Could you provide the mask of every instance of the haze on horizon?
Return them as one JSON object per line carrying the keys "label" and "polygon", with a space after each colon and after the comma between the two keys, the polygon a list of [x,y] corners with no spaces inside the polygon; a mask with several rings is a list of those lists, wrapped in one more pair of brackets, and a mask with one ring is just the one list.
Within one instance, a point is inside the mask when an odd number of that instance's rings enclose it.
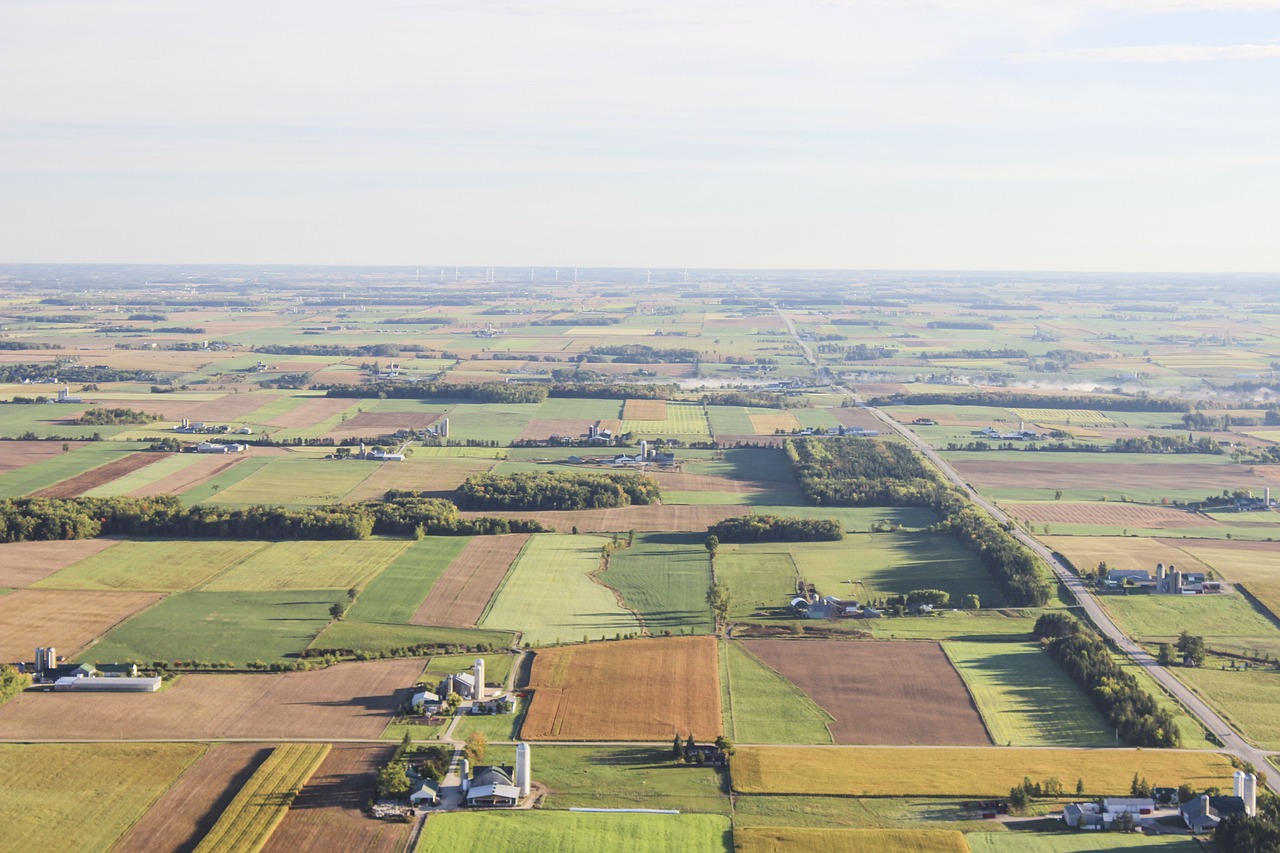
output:
{"label": "haze on horizon", "polygon": [[1280,0],[823,0],[746,4],[724,0],[586,2],[239,0],[203,5],[134,0],[0,0],[0,262],[418,264],[650,267],[1280,271],[1277,206],[1280,181]]}

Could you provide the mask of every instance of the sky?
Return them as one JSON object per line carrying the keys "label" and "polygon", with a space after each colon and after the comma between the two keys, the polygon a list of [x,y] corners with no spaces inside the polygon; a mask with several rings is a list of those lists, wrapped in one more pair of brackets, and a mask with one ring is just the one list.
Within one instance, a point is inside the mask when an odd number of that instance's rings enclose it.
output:
{"label": "sky", "polygon": [[217,0],[0,0],[0,263],[201,263],[1175,271],[1280,271],[1280,0],[435,0]]}

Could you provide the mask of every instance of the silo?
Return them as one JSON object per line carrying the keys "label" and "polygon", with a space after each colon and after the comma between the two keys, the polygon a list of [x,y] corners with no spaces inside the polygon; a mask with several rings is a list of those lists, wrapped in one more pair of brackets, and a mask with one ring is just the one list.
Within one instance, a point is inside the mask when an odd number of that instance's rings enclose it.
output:
{"label": "silo", "polygon": [[1242,771],[1238,770],[1233,773],[1233,796],[1244,798],[1245,777],[1247,775]]}
{"label": "silo", "polygon": [[458,767],[461,783],[461,789],[464,797],[469,790],[470,786],[470,765],[467,759],[463,758],[459,760]]}
{"label": "silo", "polygon": [[1248,816],[1256,816],[1256,798],[1257,778],[1255,774],[1246,774],[1243,783],[1243,791],[1242,798],[1244,802],[1245,811]]}
{"label": "silo", "polygon": [[449,438],[449,418],[446,417],[441,419],[439,431],[440,438]]}
{"label": "silo", "polygon": [[55,647],[50,646],[45,649],[45,661],[47,669],[55,669],[58,664],[58,660]]}
{"label": "silo", "polygon": [[34,666],[37,674],[42,673],[45,668],[45,649],[42,647],[37,647],[35,650]]}
{"label": "silo", "polygon": [[529,796],[531,788],[531,774],[530,747],[528,743],[522,742],[517,747],[516,754],[515,781],[521,797]]}
{"label": "silo", "polygon": [[483,700],[485,695],[485,661],[481,658],[477,658],[473,664],[475,683],[474,699],[478,700]]}

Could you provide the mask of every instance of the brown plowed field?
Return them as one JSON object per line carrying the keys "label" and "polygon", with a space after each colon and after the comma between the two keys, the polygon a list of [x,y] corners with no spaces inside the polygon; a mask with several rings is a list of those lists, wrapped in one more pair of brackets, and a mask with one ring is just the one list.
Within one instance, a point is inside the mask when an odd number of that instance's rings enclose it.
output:
{"label": "brown plowed field", "polygon": [[215,744],[167,790],[135,825],[117,843],[114,849],[121,851],[146,851],[150,853],[189,853],[199,844],[240,789],[271,752],[271,748],[262,744]]}
{"label": "brown plowed field", "polygon": [[24,587],[116,544],[118,540],[106,539],[39,541],[0,544],[0,587],[19,588]]}
{"label": "brown plowed field", "polygon": [[[52,441],[0,441],[0,474],[19,469],[55,456],[63,455],[62,442]],[[65,442],[73,449],[83,446],[86,442]]]}
{"label": "brown plowed field", "polygon": [[667,531],[676,532],[700,531],[705,533],[707,527],[725,519],[748,514],[752,507],[733,505],[643,505],[600,510],[512,512],[462,512],[463,517],[500,516],[509,518],[534,519],[546,526],[561,532],[568,532],[576,525],[581,533],[626,532],[634,529],[639,532]]}
{"label": "brown plowed field", "polygon": [[108,405],[132,409],[158,415],[177,424],[183,417],[195,422],[203,422],[211,424],[230,423],[241,420],[245,416],[272,401],[276,397],[263,394],[246,392],[230,393],[207,400],[176,400],[152,396],[129,399],[113,399]]}
{"label": "brown plowed field", "polygon": [[138,592],[68,591],[20,589],[0,597],[0,661],[31,660],[37,646],[54,646],[58,652],[70,659],[93,641],[130,616],[164,597],[162,593]]}
{"label": "brown plowed field", "polygon": [[674,732],[693,734],[701,741],[710,740],[723,733],[716,642],[713,637],[680,637],[596,643],[542,650],[535,653],[530,681],[534,696],[521,730],[522,739],[569,741],[611,740],[670,741]]}
{"label": "brown plowed field", "polygon": [[418,430],[426,428],[441,418],[441,414],[433,412],[394,412],[365,412],[350,418],[335,428],[334,432],[342,432],[344,436],[392,434],[402,429]]}
{"label": "brown plowed field", "polygon": [[395,489],[416,490],[430,493],[434,492],[440,497],[448,497],[468,477],[490,471],[496,462],[478,459],[458,458],[440,458],[425,463],[407,462],[380,465],[346,497],[346,501],[380,500],[388,490]]}
{"label": "brown plowed field", "polygon": [[282,414],[271,419],[270,423],[279,428],[305,428],[314,426],[329,418],[357,405],[361,401],[357,399],[337,397],[317,397],[308,400],[300,405]]}
{"label": "brown plowed field", "polygon": [[[242,738],[261,739],[331,737],[335,740],[377,738],[405,699],[422,670],[421,660],[404,659],[341,664],[320,671],[272,674],[186,674],[170,687],[156,694],[103,694],[91,696],[92,714],[86,712],[85,696],[72,693],[24,693],[0,707],[0,729],[8,738],[31,739],[94,738],[201,739]],[[41,633],[31,630],[22,645],[31,654]],[[22,590],[0,599],[21,595]]]}
{"label": "brown plowed field", "polygon": [[852,407],[850,408],[834,408],[829,411],[840,424],[846,427],[860,427],[878,430],[882,432],[886,431],[885,424],[864,409]]}
{"label": "brown plowed field", "polygon": [[711,475],[688,474],[681,472],[670,472],[650,471],[645,474],[657,481],[663,491],[703,491],[722,492],[738,494],[770,491],[770,485],[762,482],[741,480]]}
{"label": "brown plowed field", "polygon": [[368,818],[362,809],[373,795],[376,773],[395,751],[393,746],[365,746],[350,744],[335,744],[323,762],[303,788],[263,848],[264,853],[297,853],[303,851],[357,851],[361,853],[398,853],[404,846],[411,828],[409,824]]}
{"label": "brown plowed field", "polygon": [[248,455],[261,455],[253,453],[263,448],[251,448],[249,453],[230,455],[214,454],[202,455],[200,459],[175,473],[130,492],[130,496],[143,497],[162,495],[178,495],[214,477],[245,459]]}
{"label": "brown plowed field", "polygon": [[627,399],[624,404],[622,414],[622,420],[640,420],[663,421],[667,420],[667,405],[666,400]]}
{"label": "brown plowed field", "polygon": [[529,538],[529,534],[509,534],[496,536],[477,536],[468,543],[437,580],[411,620],[410,624],[460,627],[475,627],[489,601],[506,575],[512,563]]}
{"label": "brown plowed field", "polygon": [[[1140,484],[1144,489],[1197,490],[1211,495],[1224,489],[1254,488],[1257,493],[1267,486],[1280,482],[1280,471],[1274,471],[1268,466],[1251,467],[1193,463],[1163,463],[1158,458],[1142,462],[1076,462],[1039,458],[1016,461],[957,461],[953,465],[977,488],[1024,488],[1029,484],[1038,484],[1047,489],[1087,488],[1113,490],[1117,496]],[[1022,453],[1024,457],[1050,454]]]}
{"label": "brown plowed field", "polygon": [[1160,528],[1213,527],[1220,526],[1219,522],[1200,514],[1178,509],[1112,502],[1100,503],[1002,503],[1002,508],[1012,515],[1029,522],[1099,525],[1145,528]]}
{"label": "brown plowed field", "polygon": [[585,436],[589,426],[595,425],[596,419],[559,419],[531,420],[518,437],[522,440],[533,440],[546,439],[552,435],[576,437]]}
{"label": "brown plowed field", "polygon": [[32,497],[59,498],[76,497],[91,489],[98,487],[159,461],[166,454],[142,451],[131,453],[81,474],[32,493]]}
{"label": "brown plowed field", "polygon": [[833,641],[743,640],[741,646],[795,684],[836,720],[828,726],[837,744],[920,745],[991,745],[991,740],[965,685],[938,644],[929,642],[899,641]]}

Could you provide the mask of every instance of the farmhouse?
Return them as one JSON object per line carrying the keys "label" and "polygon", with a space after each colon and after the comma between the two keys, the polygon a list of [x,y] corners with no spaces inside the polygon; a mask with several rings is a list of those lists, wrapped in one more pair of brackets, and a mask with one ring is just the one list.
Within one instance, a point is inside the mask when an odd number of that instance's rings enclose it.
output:
{"label": "farmhouse", "polygon": [[422,690],[414,693],[411,698],[409,704],[411,708],[416,708],[421,707],[425,713],[435,713],[440,710],[443,703],[440,696],[430,691]]}
{"label": "farmhouse", "polygon": [[367,449],[365,444],[362,442],[357,453],[350,455],[350,458],[362,460],[381,461],[404,461],[405,457],[403,453],[390,453],[379,447],[375,447],[371,449]]}

